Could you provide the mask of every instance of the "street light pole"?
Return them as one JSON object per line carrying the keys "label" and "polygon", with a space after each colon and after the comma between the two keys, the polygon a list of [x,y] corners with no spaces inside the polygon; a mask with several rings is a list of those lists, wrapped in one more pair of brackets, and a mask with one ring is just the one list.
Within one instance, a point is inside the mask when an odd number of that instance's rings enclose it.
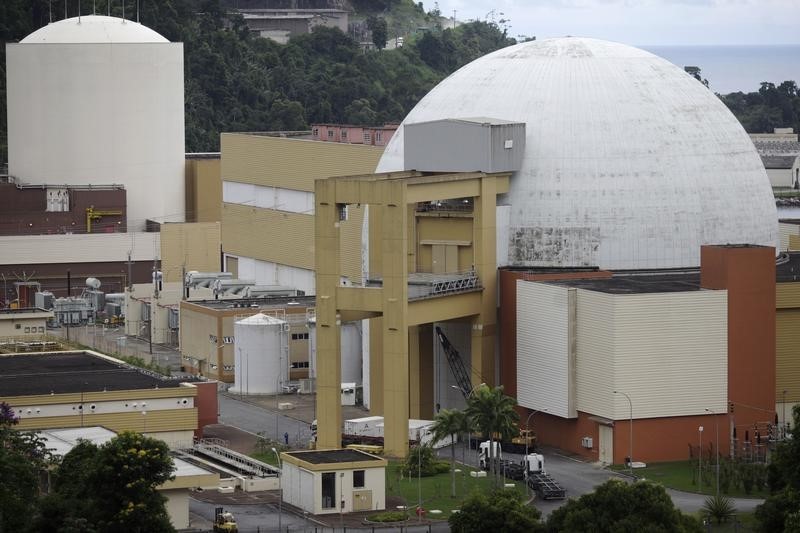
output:
{"label": "street light pole", "polygon": [[421,464],[422,454],[421,441],[418,445],[418,503],[417,512],[418,518],[418,522],[421,522],[422,514],[422,509],[421,486]]}
{"label": "street light pole", "polygon": [[702,440],[703,426],[699,426],[699,452],[698,457],[699,461],[699,465],[698,482],[700,492],[701,494],[703,489],[702,486]]}
{"label": "street light pole", "polygon": [[630,410],[629,413],[629,470],[631,477],[633,477],[633,456],[632,452],[633,448],[633,414],[632,401],[630,397],[627,393],[620,391],[615,390],[613,394],[621,394],[626,397],[628,401]]}
{"label": "street light pole", "polygon": [[719,497],[719,477],[720,473],[719,468],[719,437],[718,426],[717,413],[712,409],[706,407],[706,411],[711,413],[714,415],[715,427],[715,435],[716,441],[715,445],[716,457],[716,463],[715,467],[716,471],[716,496]]}
{"label": "street light pole", "polygon": [[783,422],[782,426],[783,426],[782,440],[785,440],[787,431],[788,425],[786,418],[786,395],[788,391],[786,388],[782,392],[782,402],[783,418]]}
{"label": "street light pole", "polygon": [[275,447],[272,447],[272,450],[275,454],[278,462],[279,474],[279,488],[280,492],[279,501],[279,511],[278,530],[281,531],[282,529],[282,501],[283,497],[282,486],[282,473],[281,460],[279,455]]}

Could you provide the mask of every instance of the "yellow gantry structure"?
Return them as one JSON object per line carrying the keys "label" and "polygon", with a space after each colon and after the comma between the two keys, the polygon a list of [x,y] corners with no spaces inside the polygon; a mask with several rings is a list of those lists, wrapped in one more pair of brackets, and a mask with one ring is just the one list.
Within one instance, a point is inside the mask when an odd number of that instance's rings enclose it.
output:
{"label": "yellow gantry structure", "polygon": [[[471,321],[471,360],[473,385],[493,381],[496,320],[496,195],[507,192],[509,173],[425,173],[409,171],[319,179],[315,183],[315,231],[317,355],[317,385],[318,449],[333,449],[341,446],[342,409],[340,404],[341,378],[340,324],[347,321],[370,318],[370,362],[371,412],[384,415],[384,449],[388,456],[405,457],[408,452],[408,419],[432,412],[432,329],[429,324],[457,319]],[[409,277],[416,275],[420,261],[417,250],[425,243],[457,242],[446,238],[448,225],[462,224],[471,222],[471,241],[459,240],[471,262],[469,268],[481,282],[470,289],[447,291],[409,300]],[[349,205],[368,206],[369,260],[370,278],[380,278],[381,283],[342,284],[340,252],[342,248],[340,226]],[[471,212],[464,217],[448,216],[438,226],[445,235],[441,240],[429,230],[422,240],[417,225],[419,211],[424,206],[458,199],[472,206]]]}

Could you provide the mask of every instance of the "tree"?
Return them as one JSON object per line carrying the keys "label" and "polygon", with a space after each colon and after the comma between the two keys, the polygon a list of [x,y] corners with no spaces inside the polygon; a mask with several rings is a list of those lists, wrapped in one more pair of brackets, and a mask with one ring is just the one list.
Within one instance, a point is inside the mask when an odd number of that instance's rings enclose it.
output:
{"label": "tree", "polygon": [[380,50],[384,49],[386,47],[388,36],[388,28],[386,20],[383,17],[369,16],[366,21],[368,29],[372,32],[372,41],[376,48]]}
{"label": "tree", "polygon": [[684,69],[686,72],[707,87],[709,86],[708,80],[703,78],[701,74],[701,69],[696,66],[685,66]]}
{"label": "tree", "polygon": [[637,531],[686,533],[703,531],[699,520],[678,511],[662,485],[647,481],[640,481],[630,484],[618,479],[612,479],[597,487],[593,492],[571,500],[567,504],[552,512],[547,521],[546,530],[550,532],[577,531],[612,531],[635,532]]}
{"label": "tree", "polygon": [[39,492],[39,474],[46,469],[49,458],[44,442],[33,433],[14,430],[13,426],[17,425],[19,421],[11,407],[5,401],[0,404],[0,531],[18,531],[28,524],[29,518],[33,513]]}
{"label": "tree", "polygon": [[525,504],[520,493],[515,490],[495,490],[488,494],[476,493],[471,494],[461,507],[460,512],[452,514],[448,520],[451,530],[455,533],[480,533],[484,532],[525,533],[534,533],[543,531],[543,526],[540,521],[541,513],[534,507]]}
{"label": "tree", "polygon": [[451,479],[452,483],[451,492],[451,497],[456,498],[455,461],[455,445],[459,433],[466,432],[465,428],[468,427],[468,419],[463,411],[452,409],[443,409],[435,416],[433,428],[433,441],[436,442],[451,436]]}
{"label": "tree", "polygon": [[64,457],[55,477],[55,490],[43,501],[34,529],[40,531],[89,531],[108,532],[125,531],[174,532],[165,507],[166,498],[155,489],[172,478],[174,468],[167,445],[162,441],[131,432],[124,432],[99,447],[89,442],[81,442]]}
{"label": "tree", "polygon": [[793,410],[793,424],[790,437],[780,443],[774,453],[767,472],[768,484],[772,493],[763,504],[756,508],[755,515],[761,531],[779,531],[783,529],[786,522],[800,507],[800,405],[796,405]]}
{"label": "tree", "polygon": [[502,386],[491,388],[483,384],[474,390],[467,400],[467,406],[466,413],[470,420],[472,426],[478,428],[490,441],[489,452],[490,465],[492,469],[495,487],[497,483],[497,467],[494,454],[495,450],[494,442],[495,434],[499,434],[502,440],[515,436],[518,432],[517,425],[519,421],[519,417],[514,408],[517,402],[512,398],[504,394]]}

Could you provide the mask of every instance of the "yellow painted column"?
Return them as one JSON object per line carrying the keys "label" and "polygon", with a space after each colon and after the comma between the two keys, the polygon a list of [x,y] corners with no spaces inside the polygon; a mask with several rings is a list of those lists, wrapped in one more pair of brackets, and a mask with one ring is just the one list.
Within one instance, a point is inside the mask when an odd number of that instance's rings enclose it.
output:
{"label": "yellow painted column", "polygon": [[494,340],[496,323],[497,279],[496,234],[496,198],[497,190],[495,177],[481,177],[480,196],[475,198],[473,223],[474,253],[475,268],[483,286],[481,305],[481,313],[472,321],[471,350],[471,360],[472,368],[471,377],[473,386],[479,385],[482,381],[492,386],[494,382],[495,345]]}
{"label": "yellow painted column", "polygon": [[384,451],[388,456],[405,457],[408,452],[409,386],[408,348],[407,257],[408,242],[407,227],[406,187],[399,179],[380,183],[383,211],[383,223],[381,243],[384,302],[383,307],[384,419]]}
{"label": "yellow painted column", "polygon": [[[383,375],[383,318],[379,317],[369,320],[370,334],[369,342],[370,354],[370,414],[374,416],[382,416],[384,408]],[[376,204],[368,206],[369,218],[368,234],[369,244],[369,272],[378,273],[382,272],[382,259],[381,240],[383,224],[383,206]]]}
{"label": "yellow painted column", "polygon": [[317,405],[316,409],[318,424],[317,448],[322,449],[341,448],[342,411],[341,406],[341,359],[340,326],[337,318],[336,291],[340,279],[339,242],[339,218],[335,198],[335,180],[317,180],[315,187],[315,216],[316,300],[316,327],[317,349],[316,355],[317,373]]}

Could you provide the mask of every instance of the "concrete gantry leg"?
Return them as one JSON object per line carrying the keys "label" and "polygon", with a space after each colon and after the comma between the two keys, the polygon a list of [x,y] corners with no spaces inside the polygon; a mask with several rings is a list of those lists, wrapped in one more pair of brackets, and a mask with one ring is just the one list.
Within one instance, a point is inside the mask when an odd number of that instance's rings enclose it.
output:
{"label": "concrete gantry leg", "polygon": [[407,255],[408,243],[407,228],[406,189],[402,183],[386,183],[383,188],[385,204],[381,244],[383,275],[383,345],[384,375],[384,450],[387,456],[405,457],[408,451],[409,390],[408,315],[408,281]]}
{"label": "concrete gantry leg", "polygon": [[317,448],[322,449],[341,448],[342,415],[341,400],[341,358],[340,325],[337,315],[336,300],[336,291],[340,281],[339,240],[339,215],[334,196],[335,183],[328,181],[317,182],[315,198],[316,204],[315,223],[316,241],[316,258],[325,257],[324,261],[316,261],[316,289],[317,293],[316,314],[317,348],[317,410],[318,427]]}

